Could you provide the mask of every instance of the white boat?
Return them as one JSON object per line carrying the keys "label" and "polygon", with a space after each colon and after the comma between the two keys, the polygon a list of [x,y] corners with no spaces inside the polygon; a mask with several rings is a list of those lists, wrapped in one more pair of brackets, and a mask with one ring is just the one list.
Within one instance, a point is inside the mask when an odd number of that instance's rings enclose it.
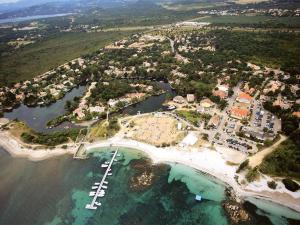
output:
{"label": "white boat", "polygon": [[98,186],[92,186],[91,190],[92,189],[93,190],[98,189]]}
{"label": "white boat", "polygon": [[100,184],[101,183],[98,182],[94,183],[94,185],[99,186]]}
{"label": "white boat", "polygon": [[168,105],[168,110],[172,110],[176,109],[176,106],[172,105],[170,105],[169,107]]}
{"label": "white boat", "polygon": [[105,195],[105,191],[103,190],[101,190],[98,195],[98,197],[104,197]]}
{"label": "white boat", "polygon": [[97,207],[90,205],[92,204],[88,204],[84,207],[87,209],[96,210],[97,208]]}
{"label": "white boat", "polygon": [[115,159],[113,160],[116,162],[119,160]]}
{"label": "white boat", "polygon": [[104,184],[108,184],[108,182],[107,181],[103,181]]}
{"label": "white boat", "polygon": [[101,206],[101,203],[99,202],[95,202],[95,205],[100,206]]}
{"label": "white boat", "polygon": [[103,189],[107,189],[107,186],[103,185],[102,187]]}
{"label": "white boat", "polygon": [[113,174],[111,173],[106,174],[109,176],[110,176]]}
{"label": "white boat", "polygon": [[105,164],[109,164],[108,160],[107,162],[106,160]]}
{"label": "white boat", "polygon": [[102,164],[101,167],[104,168],[108,167],[108,165],[106,164]]}
{"label": "white boat", "polygon": [[96,192],[92,191],[89,193],[90,198],[91,197],[95,196]]}
{"label": "white boat", "polygon": [[118,157],[122,156],[120,155],[122,154],[117,154]]}

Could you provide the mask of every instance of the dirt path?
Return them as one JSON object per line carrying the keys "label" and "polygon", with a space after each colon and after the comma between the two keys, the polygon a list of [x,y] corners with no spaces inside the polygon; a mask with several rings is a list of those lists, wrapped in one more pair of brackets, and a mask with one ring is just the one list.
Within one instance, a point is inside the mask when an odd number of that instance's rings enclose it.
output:
{"label": "dirt path", "polygon": [[249,158],[249,165],[253,168],[261,164],[264,158],[265,157],[276,149],[281,143],[287,139],[287,137],[282,135],[280,135],[280,138],[276,143],[269,147],[261,151],[250,157]]}

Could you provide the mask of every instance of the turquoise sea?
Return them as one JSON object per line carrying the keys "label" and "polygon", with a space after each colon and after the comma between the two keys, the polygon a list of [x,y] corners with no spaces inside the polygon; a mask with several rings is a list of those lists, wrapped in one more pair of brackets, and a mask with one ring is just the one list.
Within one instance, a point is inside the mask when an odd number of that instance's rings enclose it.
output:
{"label": "turquoise sea", "polygon": [[[100,181],[104,172],[100,164],[111,158],[110,149],[96,149],[88,160],[73,160],[71,156],[67,155],[39,162],[32,162],[25,159],[11,157],[4,151],[0,149],[0,225],[50,225],[63,224],[86,225],[189,225],[197,224],[206,225],[226,225],[230,223],[221,204],[226,199],[225,190],[225,185],[213,178],[191,168],[179,164],[159,165],[153,166],[149,160],[140,152],[132,149],[121,149],[121,159],[112,166],[113,176],[108,177],[108,188],[105,197],[101,199],[102,206],[94,211],[86,210],[84,206],[92,200],[88,195],[91,187],[94,183]],[[256,217],[250,224],[292,224],[299,224],[300,214],[272,203],[250,198],[245,207]],[[151,184],[143,186],[136,185],[137,178],[142,174],[153,174]],[[206,199],[198,204],[194,199],[196,194],[200,194]],[[293,218],[291,220],[284,217]]]}

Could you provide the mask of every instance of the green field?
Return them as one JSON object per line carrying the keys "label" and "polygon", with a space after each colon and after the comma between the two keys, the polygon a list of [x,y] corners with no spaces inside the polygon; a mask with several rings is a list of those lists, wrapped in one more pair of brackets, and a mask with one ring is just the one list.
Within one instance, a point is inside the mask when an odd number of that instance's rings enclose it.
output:
{"label": "green field", "polygon": [[75,58],[79,57],[84,54],[90,53],[99,49],[108,43],[119,39],[132,33],[127,31],[120,31],[116,32],[80,33],[61,33],[31,45],[25,46],[25,47],[14,52],[8,56],[4,56],[0,58],[0,86],[8,82],[13,82],[26,79],[29,79],[45,72]]}
{"label": "green field", "polygon": [[201,22],[209,22],[215,24],[244,24],[248,25],[252,24],[256,24],[273,25],[273,26],[278,25],[282,25],[294,27],[300,27],[300,18],[298,17],[281,17],[261,16],[247,16],[242,15],[238,16],[212,16],[204,17],[196,21]]}

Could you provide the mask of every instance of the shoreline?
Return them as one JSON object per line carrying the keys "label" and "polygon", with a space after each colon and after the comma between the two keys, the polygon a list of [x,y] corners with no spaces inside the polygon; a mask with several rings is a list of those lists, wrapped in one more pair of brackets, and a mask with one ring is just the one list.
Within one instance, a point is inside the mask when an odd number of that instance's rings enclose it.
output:
{"label": "shoreline", "polygon": [[[278,200],[278,195],[283,193],[269,189],[255,191],[247,186],[243,187],[237,184],[234,178],[237,166],[228,166],[227,170],[222,167],[217,168],[219,169],[211,168],[211,165],[220,165],[221,155],[216,151],[205,148],[202,148],[201,151],[194,149],[190,151],[183,151],[176,147],[170,147],[162,149],[145,143],[127,139],[112,138],[107,140],[88,144],[86,146],[88,152],[92,152],[93,149],[107,147],[122,147],[136,149],[146,154],[151,159],[153,164],[166,163],[179,163],[190,167],[215,178],[233,189],[237,197],[243,199],[249,197],[257,198],[275,203],[288,208],[299,213],[300,213],[300,194],[298,191],[299,197],[294,196],[287,193],[286,192],[283,200]],[[219,155],[219,159],[215,159],[215,162],[207,163],[208,160],[213,160],[208,156],[216,156]],[[202,166],[196,162],[207,162]],[[232,171],[228,170],[230,167]]]}
{"label": "shoreline", "polygon": [[62,149],[64,148],[60,147],[53,149],[40,148],[39,150],[33,150],[33,148],[29,148],[22,145],[22,143],[14,137],[7,132],[0,132],[0,147],[1,147],[13,157],[16,157],[25,158],[31,161],[41,161],[58,156],[64,155],[67,154],[74,154],[76,150],[69,145],[67,149]]}
{"label": "shoreline", "polygon": [[[128,139],[114,137],[109,139],[92,143],[86,143],[85,146],[88,153],[95,151],[99,148],[110,147],[122,147],[135,149],[144,153],[151,159],[153,164],[166,163],[179,163],[188,166],[205,174],[213,177],[222,182],[233,189],[237,197],[244,199],[248,197],[256,198],[272,202],[288,208],[299,213],[300,213],[300,193],[289,193],[286,191],[281,192],[279,191],[269,189],[256,188],[255,184],[251,184],[243,187],[236,182],[235,178],[237,166],[227,165],[225,160],[219,151],[206,148],[184,148],[174,147],[160,148],[144,143]],[[0,132],[0,146],[13,157],[17,157],[26,158],[31,161],[40,161],[67,154],[74,154],[76,150],[73,145],[69,145],[67,149],[60,148],[52,149],[45,149],[33,150],[27,147],[23,147],[21,143],[9,134],[5,132]]]}

